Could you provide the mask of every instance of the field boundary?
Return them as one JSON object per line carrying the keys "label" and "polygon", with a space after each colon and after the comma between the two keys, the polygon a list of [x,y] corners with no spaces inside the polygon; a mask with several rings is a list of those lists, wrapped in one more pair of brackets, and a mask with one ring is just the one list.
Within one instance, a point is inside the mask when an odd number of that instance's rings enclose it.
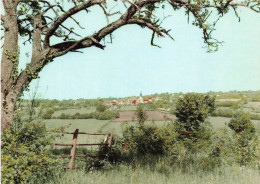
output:
{"label": "field boundary", "polygon": [[[74,159],[76,157],[84,157],[99,158],[103,158],[107,156],[105,155],[87,155],[89,156],[81,155],[75,155],[76,150],[76,146],[95,146],[102,145],[107,146],[108,150],[110,150],[112,143],[113,135],[113,131],[112,131],[109,133],[93,133],[79,132],[79,129],[77,129],[73,132],[66,132],[63,134],[73,134],[72,144],[54,144],[54,146],[71,146],[71,150],[70,155],[61,155],[60,158],[69,158],[69,162],[68,167],[64,167],[64,169],[74,170],[79,169],[81,168],[77,167],[73,167]],[[99,135],[108,135],[108,138],[105,143],[101,143],[97,144],[98,143],[82,144],[77,144],[77,139],[79,134],[92,135],[96,136]],[[96,165],[92,165],[91,167],[101,167],[105,164],[94,164]],[[55,133],[59,133],[61,132],[57,132]]]}

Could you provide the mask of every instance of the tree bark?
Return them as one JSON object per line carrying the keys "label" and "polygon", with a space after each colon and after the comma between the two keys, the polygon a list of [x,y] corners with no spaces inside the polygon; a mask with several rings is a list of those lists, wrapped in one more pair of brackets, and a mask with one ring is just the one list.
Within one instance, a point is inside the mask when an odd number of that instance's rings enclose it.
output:
{"label": "tree bark", "polygon": [[9,92],[8,95],[5,94],[1,92],[1,102],[2,100],[1,109],[1,120],[2,124],[1,128],[1,132],[5,132],[3,131],[11,127],[13,122],[15,109],[15,105],[17,100],[17,94],[16,94],[13,92]]}
{"label": "tree bark", "polygon": [[13,121],[13,117],[15,108],[15,104],[18,96],[14,89],[15,75],[16,70],[17,72],[18,54],[18,26],[16,14],[16,9],[17,3],[12,3],[8,1],[4,1],[5,10],[4,23],[5,32],[3,52],[1,64],[1,132],[8,128],[12,125]]}

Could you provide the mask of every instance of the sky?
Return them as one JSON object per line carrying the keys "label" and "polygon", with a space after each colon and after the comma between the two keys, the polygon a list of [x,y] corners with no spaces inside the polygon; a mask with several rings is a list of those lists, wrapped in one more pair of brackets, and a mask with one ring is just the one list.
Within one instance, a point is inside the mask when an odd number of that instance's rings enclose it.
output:
{"label": "sky", "polygon": [[[161,48],[151,46],[150,43],[152,32],[148,29],[143,29],[135,25],[124,26],[113,33],[113,44],[107,43],[104,50],[94,47],[80,50],[84,53],[69,53],[64,56],[57,58],[40,72],[39,79],[33,81],[30,85],[30,92],[25,94],[24,98],[30,98],[30,94],[35,91],[36,85],[38,85],[37,93],[40,98],[51,99],[69,99],[138,96],[140,92],[144,95],[167,92],[171,93],[178,92],[191,92],[225,91],[236,90],[240,91],[249,90],[260,90],[260,15],[245,8],[239,8],[239,12],[241,19],[240,23],[233,12],[229,13],[221,19],[217,25],[214,35],[218,40],[225,41],[217,53],[207,53],[202,37],[202,31],[188,23],[183,11],[174,12],[170,9],[166,8],[163,13],[165,15],[173,15],[163,22],[162,26],[173,31],[170,32],[176,41],[172,41],[169,37],[155,39],[155,43],[161,46]],[[97,31],[101,28],[106,25],[106,20],[100,8],[95,7],[90,9],[92,11],[87,14],[83,12],[75,16],[82,24],[86,29],[82,30],[75,26],[75,30],[83,35],[88,35]],[[25,57],[25,53],[31,51],[31,45],[20,46],[21,58],[20,68],[24,68],[26,63],[29,62],[29,58]],[[52,39],[53,44],[60,40]],[[68,21],[66,25],[74,24]]]}

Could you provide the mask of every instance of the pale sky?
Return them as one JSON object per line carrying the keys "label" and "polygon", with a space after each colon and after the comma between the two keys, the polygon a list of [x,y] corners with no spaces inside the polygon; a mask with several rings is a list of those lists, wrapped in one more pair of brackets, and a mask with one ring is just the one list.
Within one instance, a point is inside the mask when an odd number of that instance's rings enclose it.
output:
{"label": "pale sky", "polygon": [[[238,21],[233,12],[231,12],[223,18],[216,26],[215,37],[225,42],[216,53],[207,53],[202,38],[202,31],[188,23],[183,11],[172,13],[171,9],[165,9],[165,15],[172,14],[163,24],[165,28],[170,29],[175,42],[168,38],[156,38],[154,42],[163,48],[154,47],[150,45],[150,40],[152,32],[148,29],[143,29],[138,26],[132,25],[126,26],[113,33],[113,44],[106,44],[106,48],[102,50],[95,47],[81,50],[85,53],[71,53],[56,59],[45,67],[40,74],[38,94],[41,98],[58,99],[69,99],[88,98],[138,96],[142,90],[143,95],[166,92],[187,92],[192,91],[197,92],[218,91],[241,90],[260,90],[260,15],[254,12],[241,7],[238,11],[241,17],[241,22]],[[106,19],[101,13],[101,9],[97,8],[92,8],[92,12],[80,14],[74,17],[82,21],[86,30],[79,30],[75,25],[76,30],[86,36],[96,31],[106,25]],[[31,49],[29,45],[20,47],[21,55],[23,55]],[[20,66],[22,69],[28,61],[27,57],[22,56],[23,62]],[[31,83],[30,88],[35,89],[36,80]],[[28,99],[28,93],[24,96]]]}

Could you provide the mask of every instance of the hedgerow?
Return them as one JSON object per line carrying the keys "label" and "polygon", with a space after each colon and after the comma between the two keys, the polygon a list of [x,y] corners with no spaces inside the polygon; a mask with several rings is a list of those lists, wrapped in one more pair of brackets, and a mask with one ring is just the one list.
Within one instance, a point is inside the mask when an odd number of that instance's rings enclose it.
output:
{"label": "hedgerow", "polygon": [[91,119],[106,120],[110,120],[116,118],[118,115],[118,111],[115,111],[107,110],[103,112],[97,112],[85,113],[79,114],[81,113],[76,113],[72,115],[63,113],[59,116],[55,118],[59,119]]}

